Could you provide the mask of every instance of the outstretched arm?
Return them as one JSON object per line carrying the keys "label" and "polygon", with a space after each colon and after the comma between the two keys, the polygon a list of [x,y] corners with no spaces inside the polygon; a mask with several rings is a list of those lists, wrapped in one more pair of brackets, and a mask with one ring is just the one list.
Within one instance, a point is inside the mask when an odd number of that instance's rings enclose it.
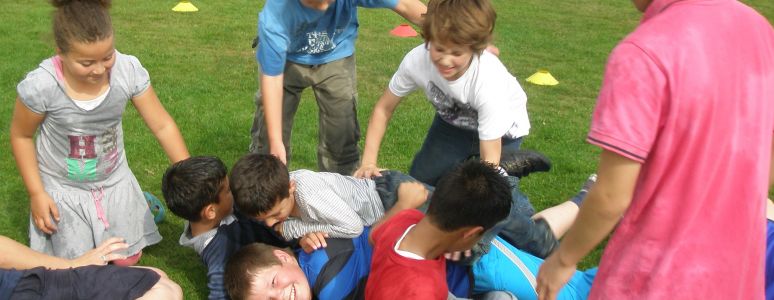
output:
{"label": "outstretched arm", "polygon": [[7,237],[0,236],[0,254],[0,268],[7,269],[13,268],[22,270],[41,266],[53,269],[64,269],[90,265],[104,265],[109,261],[126,258],[121,255],[112,252],[125,249],[129,246],[119,238],[112,238],[105,241],[96,248],[89,251],[76,259],[70,260],[52,256],[37,252]]}
{"label": "outstretched arm", "polygon": [[287,164],[286,152],[283,140],[283,122],[282,118],[283,98],[283,89],[284,79],[283,74],[272,76],[262,74],[260,80],[260,86],[261,97],[264,113],[264,121],[266,126],[270,152],[273,155],[279,158],[283,163]]}
{"label": "outstretched arm", "polygon": [[390,120],[395,109],[400,102],[401,98],[395,95],[387,88],[376,104],[372,113],[367,130],[363,155],[360,167],[354,172],[353,176],[363,178],[369,178],[373,176],[380,176],[379,169],[377,165],[378,155],[380,146]]}
{"label": "outstretched arm", "polygon": [[151,85],[147,90],[139,96],[135,96],[132,100],[135,107],[148,127],[157,139],[172,163],[182,160],[190,156],[187,149],[182,136],[176,124],[160,102]]}
{"label": "outstretched arm", "polygon": [[397,5],[393,10],[407,20],[414,24],[418,26],[422,26],[423,16],[427,12],[427,8],[421,1],[417,0],[399,0]]}
{"label": "outstretched arm", "polygon": [[547,258],[538,275],[537,291],[540,299],[555,299],[558,292],[568,281],[577,267],[577,263],[608,235],[620,219],[625,210],[629,207],[640,170],[641,164],[610,151],[604,149],[599,159],[598,180],[590,190],[576,221],[570,229],[557,250]]}

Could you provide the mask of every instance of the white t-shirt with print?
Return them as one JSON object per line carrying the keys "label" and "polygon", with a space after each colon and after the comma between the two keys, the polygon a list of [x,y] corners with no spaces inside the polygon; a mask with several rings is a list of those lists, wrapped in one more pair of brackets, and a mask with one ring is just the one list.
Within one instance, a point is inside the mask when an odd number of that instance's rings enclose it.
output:
{"label": "white t-shirt with print", "polygon": [[432,62],[426,46],[422,44],[410,51],[404,58],[389,84],[390,91],[397,96],[404,97],[419,87],[424,89],[426,96],[443,120],[459,128],[478,131],[479,140],[494,140],[502,137],[517,138],[528,134],[530,125],[526,108],[527,97],[516,78],[510,74],[497,57],[486,50],[480,56],[474,55],[469,67],[461,77],[453,81],[448,81],[442,77]]}

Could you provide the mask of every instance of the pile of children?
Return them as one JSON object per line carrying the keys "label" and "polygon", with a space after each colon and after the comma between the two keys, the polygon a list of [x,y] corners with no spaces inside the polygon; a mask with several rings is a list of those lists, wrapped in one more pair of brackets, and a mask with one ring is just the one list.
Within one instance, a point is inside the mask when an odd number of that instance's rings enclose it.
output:
{"label": "pile of children", "polygon": [[[736,193],[746,200],[765,195],[771,155],[774,102],[758,100],[774,94],[774,33],[766,20],[742,4],[718,1],[716,9],[673,0],[633,1],[646,16],[637,31],[614,50],[588,141],[602,147],[598,185],[594,174],[571,200],[537,213],[519,189],[520,179],[532,172],[549,170],[550,162],[539,153],[519,149],[530,128],[524,91],[498,58],[491,41],[497,15],[488,0],[430,0],[426,6],[417,0],[314,0],[268,1],[260,14],[257,56],[262,72],[250,153],[238,160],[230,172],[218,157],[190,156],[180,132],[152,89],[149,76],[136,57],[115,50],[108,0],[53,0],[56,55],[45,60],[20,83],[11,126],[11,145],[30,200],[30,250],[6,238],[0,239],[2,253],[19,253],[0,258],[0,298],[110,298],[181,299],[181,289],[160,270],[134,267],[145,248],[162,240],[124,152],[122,116],[129,99],[173,163],[163,175],[162,190],[169,211],[186,220],[179,244],[194,249],[206,266],[210,299],[446,299],[461,298],[492,299],[576,299],[591,296],[625,297],[662,295],[728,295],[748,299],[763,297],[762,250],[745,246],[748,240],[763,246],[763,233],[762,202],[721,204]],[[640,254],[653,261],[652,252],[665,242],[662,224],[696,224],[676,215],[674,206],[660,219],[650,204],[677,198],[681,188],[692,198],[704,195],[725,212],[734,211],[739,243],[730,243],[754,266],[731,284],[677,291],[686,275],[706,277],[727,269],[727,263],[696,262],[707,271],[669,269],[675,280],[663,273],[649,273],[653,268],[681,262],[633,261]],[[407,53],[371,114],[362,159],[356,145],[361,135],[357,119],[354,55],[358,6],[390,8],[421,27],[424,43]],[[681,52],[658,43],[659,29],[682,20],[702,24],[718,12],[733,12],[733,19],[716,30],[728,37],[740,26],[756,37],[736,52],[738,67],[758,75],[744,77],[746,87],[721,85],[695,99],[684,94],[718,83],[684,78]],[[420,151],[415,156],[408,175],[377,167],[378,151],[390,119],[401,99],[416,89],[422,89],[437,112]],[[290,129],[301,91],[308,86],[314,88],[320,108],[319,169],[288,171]],[[620,235],[639,242],[613,237],[596,281],[597,270],[578,271],[575,264],[618,223]],[[687,179],[693,167],[707,174],[713,184],[753,174],[753,183],[738,182],[745,188],[718,189],[719,198]],[[668,248],[668,258],[697,257],[695,248],[711,247],[716,240],[702,235],[693,246]],[[736,160],[710,164],[706,144],[711,144]],[[706,64],[704,75],[726,68],[718,59]],[[696,207],[689,204],[682,213],[696,220]],[[664,174],[667,163],[670,182],[656,180],[652,174]],[[609,256],[618,258],[628,268],[615,268]],[[700,47],[702,42],[680,40],[682,44]],[[699,128],[707,131],[705,139],[694,137]],[[649,78],[647,88],[637,84],[642,76]],[[557,239],[570,230],[560,248]],[[720,95],[736,101],[718,103]],[[620,280],[628,280],[632,287],[621,287]],[[588,204],[579,209],[590,189]],[[722,57],[721,50],[706,55]],[[715,172],[719,165],[728,176]],[[673,161],[679,155],[687,164]]]}

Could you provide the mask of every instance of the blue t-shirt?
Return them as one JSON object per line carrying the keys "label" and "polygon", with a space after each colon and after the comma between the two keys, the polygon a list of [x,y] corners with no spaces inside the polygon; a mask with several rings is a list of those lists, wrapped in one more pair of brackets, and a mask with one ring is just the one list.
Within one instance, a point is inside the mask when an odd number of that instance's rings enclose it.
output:
{"label": "blue t-shirt", "polygon": [[322,300],[331,299],[364,299],[365,284],[369,274],[372,254],[372,248],[368,242],[368,232],[370,228],[366,227],[361,235],[352,239],[328,239],[326,247],[308,254],[299,249],[297,253],[299,263],[309,282],[313,295]]}
{"label": "blue t-shirt", "polygon": [[301,64],[314,65],[326,63],[351,56],[354,52],[354,46],[358,28],[357,11],[358,6],[373,8],[394,8],[399,0],[335,0],[326,11],[319,11],[302,5],[299,0],[283,0],[281,1],[267,1],[259,15],[258,28],[259,41],[256,53],[256,57],[261,66],[261,72],[266,75],[275,76],[283,73],[286,60]]}
{"label": "blue t-shirt", "polygon": [[774,221],[767,220],[767,235],[765,263],[765,283],[766,299],[774,299]]}

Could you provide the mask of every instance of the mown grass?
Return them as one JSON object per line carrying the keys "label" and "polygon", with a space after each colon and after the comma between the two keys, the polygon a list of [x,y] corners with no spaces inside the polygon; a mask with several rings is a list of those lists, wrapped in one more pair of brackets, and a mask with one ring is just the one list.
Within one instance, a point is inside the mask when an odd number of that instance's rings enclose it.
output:
{"label": "mown grass", "polygon": [[[501,50],[501,60],[519,80],[529,97],[528,108],[533,129],[522,147],[542,151],[554,161],[552,172],[531,175],[523,181],[523,188],[538,209],[559,203],[574,193],[590,173],[594,172],[599,150],[584,142],[607,55],[616,43],[635,27],[640,17],[629,1],[615,0],[544,1],[538,0],[512,1],[493,0],[498,14],[495,43]],[[264,1],[230,0],[193,2],[201,10],[196,13],[173,13],[170,9],[177,1],[128,0],[115,2],[112,11],[118,51],[137,56],[148,70],[158,95],[179,126],[193,155],[217,155],[230,165],[247,151],[254,107],[253,98],[257,86],[254,53],[250,45],[256,31],[256,17]],[[0,233],[26,244],[29,211],[26,191],[16,169],[7,136],[17,83],[42,60],[54,54],[50,20],[51,6],[45,1],[5,1],[0,12],[0,61],[0,154]],[[373,106],[406,52],[423,41],[419,38],[398,38],[388,35],[389,30],[405,21],[388,9],[360,9],[360,35],[357,46],[359,115],[364,133]],[[395,114],[380,152],[380,166],[407,171],[411,159],[420,146],[434,112],[421,93],[415,93],[405,99]],[[160,228],[164,241],[146,250],[142,263],[163,269],[182,286],[188,299],[206,298],[205,270],[193,251],[176,245],[183,220],[169,215]],[[166,157],[133,108],[128,107],[124,120],[126,150],[130,166],[144,189],[160,196],[160,179],[167,165]],[[294,125],[292,168],[316,168],[317,115],[312,92],[306,91]],[[561,82],[557,87],[528,85],[524,80],[539,68],[546,68]],[[774,2],[767,0],[746,0],[749,4],[773,21]],[[583,261],[582,268],[596,265],[601,251],[601,247]]]}

